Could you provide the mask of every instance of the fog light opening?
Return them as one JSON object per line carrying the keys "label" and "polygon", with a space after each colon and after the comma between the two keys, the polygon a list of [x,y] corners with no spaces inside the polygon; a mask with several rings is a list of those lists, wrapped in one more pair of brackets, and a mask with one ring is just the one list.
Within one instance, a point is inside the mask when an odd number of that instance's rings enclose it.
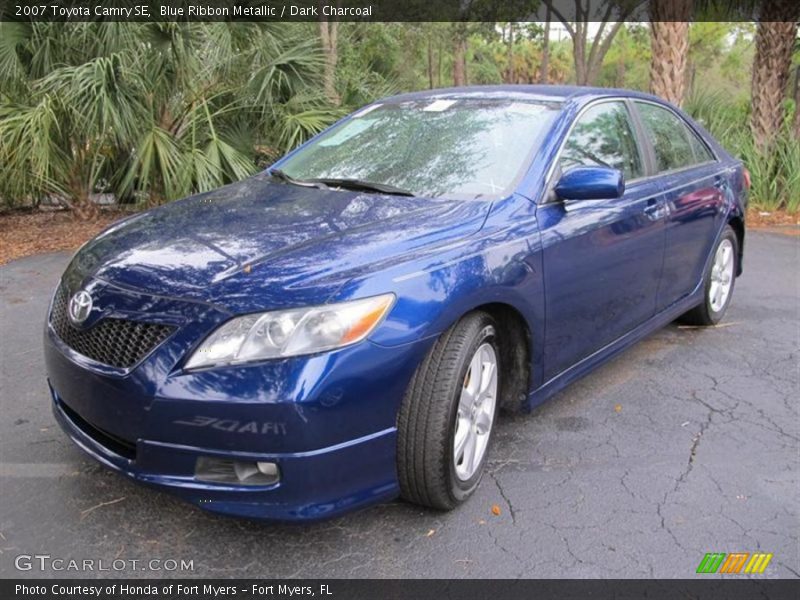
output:
{"label": "fog light opening", "polygon": [[279,475],[278,467],[276,463],[268,462],[257,462],[256,464],[258,469],[263,475],[268,476],[278,477]]}
{"label": "fog light opening", "polygon": [[248,461],[243,461],[214,457],[199,457],[196,462],[194,479],[201,481],[239,485],[263,486],[272,485],[279,482],[280,476],[278,465],[272,462]]}

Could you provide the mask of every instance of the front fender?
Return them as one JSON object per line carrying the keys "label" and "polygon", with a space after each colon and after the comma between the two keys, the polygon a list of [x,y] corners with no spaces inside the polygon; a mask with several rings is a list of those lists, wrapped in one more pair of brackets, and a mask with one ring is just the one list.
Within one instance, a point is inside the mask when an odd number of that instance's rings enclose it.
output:
{"label": "front fender", "polygon": [[524,319],[531,334],[533,380],[537,383],[542,376],[535,367],[542,364],[540,353],[543,346],[544,298],[540,244],[534,205],[524,198],[513,197],[494,205],[486,224],[479,234],[434,256],[363,279],[350,281],[340,291],[339,300],[393,291],[397,297],[397,302],[386,319],[369,338],[373,343],[384,346],[396,346],[439,335],[467,313],[482,306],[499,304],[511,307]]}

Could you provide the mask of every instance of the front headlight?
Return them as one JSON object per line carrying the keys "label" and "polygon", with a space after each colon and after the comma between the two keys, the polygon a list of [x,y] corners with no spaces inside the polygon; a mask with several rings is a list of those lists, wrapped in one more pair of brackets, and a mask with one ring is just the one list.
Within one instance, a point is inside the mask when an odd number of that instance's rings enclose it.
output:
{"label": "front headlight", "polygon": [[211,334],[194,352],[186,364],[187,369],[309,354],[335,349],[355,343],[365,338],[380,322],[394,302],[395,297],[392,293],[365,299],[306,308],[268,312],[237,317],[225,323]]}

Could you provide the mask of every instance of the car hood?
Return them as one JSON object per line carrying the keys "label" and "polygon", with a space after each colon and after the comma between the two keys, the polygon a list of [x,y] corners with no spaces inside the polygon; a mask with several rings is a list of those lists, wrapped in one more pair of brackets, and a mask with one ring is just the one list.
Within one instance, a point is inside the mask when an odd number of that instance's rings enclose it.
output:
{"label": "car hood", "polygon": [[382,264],[405,260],[418,252],[435,248],[479,230],[489,209],[489,203],[442,200],[311,188],[279,183],[263,173],[237,183],[160,207],[117,223],[81,248],[67,271],[74,287],[91,276],[126,288],[159,295],[194,299],[242,310],[299,304],[335,291],[344,281]]}

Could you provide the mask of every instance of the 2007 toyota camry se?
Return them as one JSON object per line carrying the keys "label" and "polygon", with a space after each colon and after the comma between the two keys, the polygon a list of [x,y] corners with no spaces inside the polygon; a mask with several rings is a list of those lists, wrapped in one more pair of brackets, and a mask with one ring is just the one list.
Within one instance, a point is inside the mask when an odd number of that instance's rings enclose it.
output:
{"label": "2007 toyota camry se", "polygon": [[360,109],[252,178],[127,218],[83,246],[72,259],[53,296],[45,333],[46,364],[56,418],[75,443],[100,462],[138,481],[164,488],[205,509],[242,516],[289,520],[325,517],[398,496],[433,508],[450,509],[469,498],[481,480],[500,407],[527,410],[645,336],[680,316],[698,325],[715,325],[726,312],[741,265],[749,173],[698,125],[676,108],[648,95],[618,90],[537,86],[508,86],[442,90],[391,97]]}

